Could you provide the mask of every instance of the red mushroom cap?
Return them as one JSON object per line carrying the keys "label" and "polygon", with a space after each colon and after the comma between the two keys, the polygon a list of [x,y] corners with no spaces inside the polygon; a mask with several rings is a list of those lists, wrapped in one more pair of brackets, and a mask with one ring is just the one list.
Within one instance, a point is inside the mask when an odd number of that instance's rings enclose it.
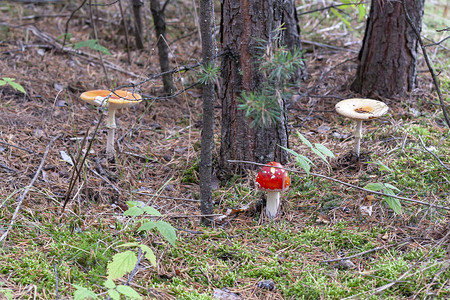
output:
{"label": "red mushroom cap", "polygon": [[276,162],[270,162],[264,166],[260,171],[257,176],[256,181],[256,185],[258,189],[265,191],[283,191],[289,188],[290,183],[290,179],[288,174],[286,170],[282,169],[284,167],[280,163]]}

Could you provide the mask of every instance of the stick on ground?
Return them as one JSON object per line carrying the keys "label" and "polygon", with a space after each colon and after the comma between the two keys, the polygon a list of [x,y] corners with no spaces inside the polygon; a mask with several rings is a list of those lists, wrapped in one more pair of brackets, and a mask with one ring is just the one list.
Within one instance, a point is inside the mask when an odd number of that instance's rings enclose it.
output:
{"label": "stick on ground", "polygon": [[6,230],[0,238],[0,243],[6,238],[9,232],[13,226],[17,217],[18,213],[25,198],[31,188],[32,187],[39,176],[43,167],[50,148],[54,141],[55,141],[62,136],[58,135],[52,139],[46,147],[43,157],[39,166],[33,178],[30,183],[25,189],[23,193],[18,197],[17,201],[18,203],[10,222],[8,229]]}

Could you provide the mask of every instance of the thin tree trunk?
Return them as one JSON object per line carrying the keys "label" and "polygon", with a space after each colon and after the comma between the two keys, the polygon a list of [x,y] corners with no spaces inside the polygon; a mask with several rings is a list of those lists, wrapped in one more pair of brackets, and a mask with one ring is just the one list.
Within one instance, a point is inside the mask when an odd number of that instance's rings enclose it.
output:
{"label": "thin tree trunk", "polygon": [[144,49],[144,46],[142,36],[142,25],[141,8],[143,5],[143,0],[131,0],[133,9],[134,21],[135,24],[134,29],[136,45],[137,49],[141,49],[140,50]]}
{"label": "thin tree trunk", "polygon": [[254,91],[261,87],[264,82],[264,77],[258,70],[259,66],[257,57],[262,57],[261,39],[271,44],[274,34],[274,30],[278,28],[289,19],[289,27],[283,32],[284,38],[280,41],[286,44],[289,40],[290,46],[299,45],[299,32],[298,27],[294,26],[295,10],[286,9],[285,1],[279,0],[264,1],[254,0],[243,0],[239,1],[223,0],[222,5],[221,34],[223,50],[228,53],[223,57],[221,70],[222,80],[222,88],[220,97],[222,104],[222,119],[220,156],[219,160],[221,171],[226,174],[231,174],[239,170],[246,169],[244,165],[231,165],[227,160],[248,160],[263,163],[271,161],[277,161],[283,163],[287,162],[288,154],[278,146],[288,147],[288,141],[287,120],[283,100],[280,104],[283,112],[281,118],[271,126],[263,128],[257,126],[251,129],[250,122],[246,117],[244,111],[238,109],[239,101],[242,91]]}
{"label": "thin tree trunk", "polygon": [[[289,49],[291,53],[295,50],[300,51],[302,50],[300,35],[301,31],[300,32],[299,20],[297,14],[294,0],[287,0],[282,2],[282,8],[281,23],[284,29],[282,32],[281,45]],[[298,69],[296,75],[291,79],[294,81],[305,80],[307,76],[306,67],[305,63],[303,62],[303,67]]]}
{"label": "thin tree trunk", "polygon": [[[199,169],[200,175],[201,212],[204,215],[212,214],[213,210],[211,179],[212,173],[212,151],[214,142],[213,138],[214,134],[214,105],[215,99],[214,88],[214,84],[212,81],[203,85],[203,124],[201,142],[201,153]],[[213,64],[214,58],[213,40],[211,22],[213,16],[213,12],[212,8],[213,4],[212,0],[200,0],[200,29],[202,40],[202,53],[203,65]],[[209,225],[211,221],[208,217],[202,217],[202,224]]]}
{"label": "thin tree trunk", "polygon": [[[417,72],[417,55],[418,39],[411,27],[408,25],[401,1],[396,2],[372,0],[363,43],[359,56],[359,64],[357,70],[356,78],[351,87],[354,91],[368,97],[387,97],[391,98],[402,97],[414,89]],[[422,18],[424,10],[424,0],[407,0],[406,5],[416,28],[421,29]]]}
{"label": "thin tree trunk", "polygon": [[[167,44],[166,37],[166,26],[164,13],[165,5],[162,9],[159,0],[150,0],[151,10],[154,22],[157,41],[158,52],[161,71],[164,72],[170,71],[169,49]],[[172,94],[175,89],[174,88],[172,80],[172,73],[163,74],[162,78],[164,87],[164,91],[168,94]],[[165,6],[168,2],[166,0]]]}

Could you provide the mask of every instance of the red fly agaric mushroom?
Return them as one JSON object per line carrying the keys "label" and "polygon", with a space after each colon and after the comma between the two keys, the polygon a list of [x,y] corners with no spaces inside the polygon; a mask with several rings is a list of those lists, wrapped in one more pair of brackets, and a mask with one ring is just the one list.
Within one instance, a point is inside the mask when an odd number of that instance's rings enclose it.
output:
{"label": "red fly agaric mushroom", "polygon": [[108,132],[106,150],[106,154],[108,158],[113,157],[115,152],[114,147],[114,138],[116,125],[115,118],[115,113],[117,109],[133,106],[143,101],[141,95],[134,93],[122,90],[117,90],[113,91],[107,90],[90,90],[92,91],[87,91],[81,94],[80,97],[82,100],[93,105],[98,106],[107,107],[108,113],[108,117],[106,123],[106,127],[108,128]]}
{"label": "red fly agaric mushroom", "polygon": [[267,192],[266,214],[267,214],[269,218],[275,218],[277,214],[280,202],[280,192],[287,190],[290,184],[290,179],[288,174],[286,170],[282,169],[283,167],[280,163],[276,162],[268,162],[259,172],[256,179],[256,185],[258,189]]}
{"label": "red fly agaric mushroom", "polygon": [[335,106],[336,112],[343,116],[357,121],[355,132],[355,140],[354,151],[359,160],[360,154],[360,143],[362,136],[362,122],[366,120],[370,120],[378,118],[385,114],[389,109],[387,105],[381,101],[369,99],[352,98],[340,101]]}

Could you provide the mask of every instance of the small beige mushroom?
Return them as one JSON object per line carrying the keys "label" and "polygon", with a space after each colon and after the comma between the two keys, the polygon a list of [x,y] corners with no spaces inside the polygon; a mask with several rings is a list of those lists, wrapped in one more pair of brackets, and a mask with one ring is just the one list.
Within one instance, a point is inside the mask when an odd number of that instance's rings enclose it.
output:
{"label": "small beige mushroom", "polygon": [[115,113],[117,109],[133,106],[143,101],[141,95],[134,93],[122,90],[116,90],[113,92],[109,90],[90,90],[92,91],[87,91],[81,94],[80,97],[82,100],[93,105],[98,106],[107,107],[108,113],[108,117],[106,123],[106,127],[108,128],[108,132],[106,150],[106,154],[108,158],[113,158],[115,153],[114,144],[115,129],[117,126],[115,120]]}
{"label": "small beige mushroom", "polygon": [[386,104],[378,100],[357,98],[353,98],[340,101],[335,106],[336,112],[343,116],[357,121],[355,132],[355,140],[354,151],[359,159],[360,156],[360,144],[362,136],[362,122],[368,120],[379,118],[387,112],[389,108]]}

